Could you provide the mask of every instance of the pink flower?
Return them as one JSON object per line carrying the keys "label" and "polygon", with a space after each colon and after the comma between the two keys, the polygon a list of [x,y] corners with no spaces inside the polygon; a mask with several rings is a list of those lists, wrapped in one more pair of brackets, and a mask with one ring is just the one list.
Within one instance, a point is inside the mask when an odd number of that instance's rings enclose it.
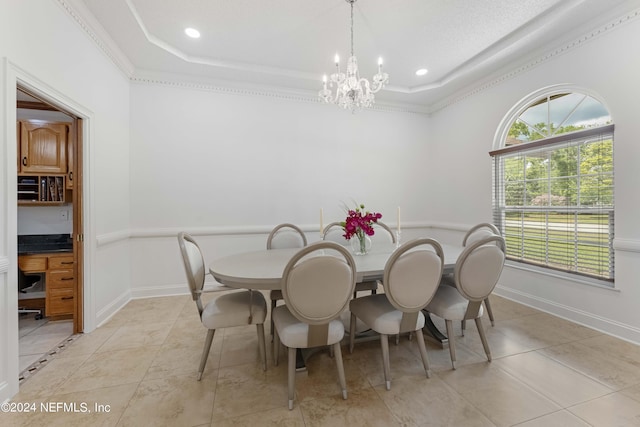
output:
{"label": "pink flower", "polygon": [[374,230],[372,224],[377,222],[383,215],[379,213],[372,213],[364,210],[364,205],[360,204],[355,210],[352,209],[348,210],[346,219],[341,224],[345,232],[344,236],[348,241],[355,235],[361,240],[365,234],[369,236],[374,235]]}

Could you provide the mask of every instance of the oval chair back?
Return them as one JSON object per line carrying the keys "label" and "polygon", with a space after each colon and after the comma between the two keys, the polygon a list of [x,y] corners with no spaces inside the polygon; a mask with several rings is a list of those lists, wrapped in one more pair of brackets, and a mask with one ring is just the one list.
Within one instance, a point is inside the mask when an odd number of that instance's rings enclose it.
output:
{"label": "oval chair back", "polygon": [[495,235],[501,236],[501,232],[494,224],[488,223],[480,223],[469,229],[463,239],[462,246],[466,246],[469,244],[481,239]]}
{"label": "oval chair back", "polygon": [[[318,325],[325,324],[337,318],[346,309],[355,285],[356,275],[355,261],[349,252],[342,246],[334,242],[321,241],[312,244],[304,248],[292,257],[283,272],[282,289],[283,295],[286,305],[292,314],[300,321],[312,325]],[[330,251],[337,251],[341,257],[327,255],[311,256],[320,251]]]}
{"label": "oval chair back", "polygon": [[503,237],[493,234],[490,236],[476,241],[467,246],[460,255],[456,263],[454,271],[454,281],[457,289],[464,297],[470,301],[479,302],[484,300],[490,295],[497,283],[501,274],[505,260],[505,242]]}
{"label": "oval chair back", "polygon": [[276,226],[270,233],[267,240],[267,249],[301,248],[307,246],[307,240],[303,231],[296,225],[288,223],[284,223]]}
{"label": "oval chair back", "polygon": [[382,233],[377,233],[373,236],[376,241],[384,241],[394,243],[396,243],[396,238],[395,234],[388,225],[380,221],[376,221],[378,222],[372,224],[374,229],[380,228],[383,230],[374,230],[379,231]]}
{"label": "oval chair back", "polygon": [[[391,304],[397,309],[405,313],[417,313],[427,305],[437,290],[444,265],[444,256],[442,247],[436,240],[428,238],[423,238],[410,241],[403,245],[394,252],[388,260],[385,266],[383,282],[386,296]],[[419,246],[430,246],[433,251],[426,248],[415,250]],[[401,330],[400,332],[409,332]]]}
{"label": "oval chair back", "polygon": [[340,222],[332,222],[325,227],[322,234],[322,240],[327,241],[334,242],[344,246],[348,244],[348,242],[344,236],[345,232]]}

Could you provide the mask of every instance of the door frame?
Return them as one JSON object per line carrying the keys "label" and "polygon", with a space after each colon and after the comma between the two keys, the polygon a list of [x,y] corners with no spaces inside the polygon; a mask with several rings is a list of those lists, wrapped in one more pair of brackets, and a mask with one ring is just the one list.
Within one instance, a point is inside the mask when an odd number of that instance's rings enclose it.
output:
{"label": "door frame", "polygon": [[[3,119],[5,126],[2,144],[4,148],[4,164],[0,166],[0,172],[4,169],[4,189],[6,204],[0,218],[4,215],[4,228],[6,245],[5,249],[8,262],[6,273],[5,292],[0,295],[0,313],[4,313],[0,320],[0,338],[6,345],[0,347],[0,391],[0,402],[10,398],[19,391],[19,366],[18,362],[19,346],[18,340],[17,287],[8,285],[17,282],[17,196],[15,191],[17,183],[17,161],[16,126],[11,124],[16,122],[16,90],[20,87],[64,112],[82,120],[81,135],[76,135],[82,143],[81,157],[85,172],[76,183],[82,181],[79,189],[82,193],[82,210],[84,243],[78,247],[77,260],[83,264],[78,266],[78,270],[83,271],[83,280],[82,293],[79,297],[78,305],[82,314],[83,324],[80,332],[90,332],[96,328],[94,273],[91,267],[95,262],[95,230],[93,222],[94,202],[91,196],[94,182],[94,167],[91,152],[93,113],[87,108],[41,80],[5,57],[3,62],[4,76],[4,115]],[[0,185],[2,185],[2,174],[0,174]]]}

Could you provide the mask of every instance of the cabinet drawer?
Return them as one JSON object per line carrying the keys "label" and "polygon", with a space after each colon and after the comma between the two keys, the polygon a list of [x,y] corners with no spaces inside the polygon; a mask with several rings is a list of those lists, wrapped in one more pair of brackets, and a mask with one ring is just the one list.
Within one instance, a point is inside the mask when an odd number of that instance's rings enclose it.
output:
{"label": "cabinet drawer", "polygon": [[63,288],[73,288],[75,282],[74,277],[73,270],[61,270],[57,271],[51,271],[47,272],[46,283],[48,287],[52,287],[56,289]]}
{"label": "cabinet drawer", "polygon": [[74,265],[74,260],[72,254],[67,256],[50,256],[48,262],[49,270],[64,269],[69,269]]}
{"label": "cabinet drawer", "polygon": [[73,289],[49,289],[48,296],[46,303],[46,315],[51,316],[73,314],[74,310],[74,293]]}
{"label": "cabinet drawer", "polygon": [[18,260],[18,264],[20,269],[25,272],[42,272],[46,271],[47,267],[47,258],[38,256],[19,256]]}

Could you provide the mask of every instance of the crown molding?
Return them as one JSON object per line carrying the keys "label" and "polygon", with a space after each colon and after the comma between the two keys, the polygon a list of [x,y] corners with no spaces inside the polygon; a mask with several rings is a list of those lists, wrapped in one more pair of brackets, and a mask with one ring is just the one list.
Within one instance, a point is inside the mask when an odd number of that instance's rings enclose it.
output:
{"label": "crown molding", "polygon": [[[132,83],[144,85],[156,85],[226,94],[246,96],[256,96],[281,99],[285,100],[317,104],[325,104],[318,97],[317,92],[299,91],[278,87],[261,86],[246,84],[241,86],[236,83],[185,80],[184,76],[163,73],[145,72],[135,73],[131,78]],[[365,109],[381,112],[406,113],[424,115],[429,115],[428,108],[418,105],[377,101],[372,107]],[[326,107],[337,108],[332,105]]]}
{"label": "crown molding", "polygon": [[[55,0],[87,34],[104,54],[115,64],[132,83],[167,86],[179,88],[249,96],[260,96],[309,103],[322,103],[315,92],[298,91],[282,87],[261,87],[246,83],[242,86],[234,82],[199,82],[186,75],[175,76],[162,73],[151,73],[144,70],[137,70],[83,3],[79,0]],[[550,60],[584,45],[593,39],[605,35],[640,16],[640,7],[621,15],[559,46],[553,48],[540,55],[531,58],[520,66],[505,73],[495,74],[493,78],[471,85],[440,101],[426,105],[420,105],[404,103],[391,103],[380,101],[367,110],[383,112],[407,113],[429,115],[454,105],[506,81],[513,79]],[[402,93],[413,93],[427,90],[432,87],[405,88],[389,86],[388,89]],[[445,83],[441,82],[433,87],[440,87]],[[272,72],[285,70],[267,70]]]}
{"label": "crown molding", "polygon": [[500,75],[482,84],[463,90],[452,96],[440,102],[433,104],[430,113],[434,113],[453,105],[527,72],[538,66],[543,64],[559,56],[575,49],[583,46],[588,42],[596,38],[609,33],[623,25],[640,17],[640,8],[637,8],[611,20],[604,24],[599,26],[568,42],[547,51],[543,54],[535,57],[524,64],[506,73]]}
{"label": "crown molding", "polygon": [[69,15],[97,46],[117,67],[127,78],[131,78],[135,71],[135,67],[121,50],[94,16],[80,0],[56,0],[57,4]]}

